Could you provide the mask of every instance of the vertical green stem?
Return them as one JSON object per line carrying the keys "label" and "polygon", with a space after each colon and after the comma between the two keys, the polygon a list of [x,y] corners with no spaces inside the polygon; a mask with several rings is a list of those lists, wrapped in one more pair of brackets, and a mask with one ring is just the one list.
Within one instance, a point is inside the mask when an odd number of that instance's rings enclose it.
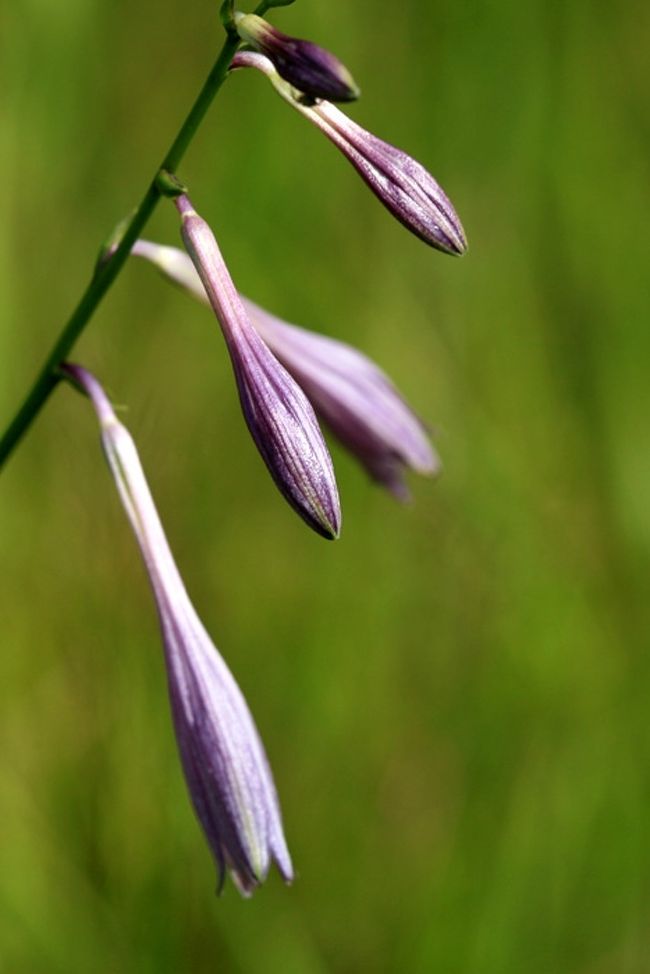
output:
{"label": "vertical green stem", "polygon": [[58,367],[67,356],[125,263],[134,242],[140,235],[161,198],[161,193],[157,183],[158,172],[162,169],[173,173],[182,159],[216,94],[226,78],[229,66],[239,44],[238,38],[229,34],[217,59],[204,85],[134,214],[127,226],[115,252],[94,274],[79,302],[51,350],[42,368],[22,405],[0,440],[0,469],[29,428],[59,381]]}

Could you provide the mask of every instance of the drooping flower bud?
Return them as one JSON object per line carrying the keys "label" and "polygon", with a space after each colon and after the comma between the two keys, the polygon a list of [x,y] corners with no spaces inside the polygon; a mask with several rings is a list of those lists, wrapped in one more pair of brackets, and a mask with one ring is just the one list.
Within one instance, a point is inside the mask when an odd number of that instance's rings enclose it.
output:
{"label": "drooping flower bud", "polygon": [[438,250],[456,256],[462,255],[467,249],[465,234],[460,221],[449,199],[428,171],[407,153],[379,139],[354,122],[327,100],[311,105],[305,104],[281,77],[269,59],[254,52],[242,51],[237,53],[232,62],[231,68],[254,67],[266,75],[283,98],[312,122],[335,144],[355,168],[372,191],[383,204],[403,225],[426,243]]}
{"label": "drooping flower bud", "polygon": [[294,875],[284,836],[277,796],[264,749],[243,695],[203,626],[187,594],[164,533],[134,443],[127,429],[119,422],[99,382],[81,366],[69,364],[62,367],[63,372],[90,397],[99,419],[103,447],[143,558],[155,598],[162,633],[172,714],[182,765],[193,805],[215,860],[221,889],[227,867],[243,895],[249,895],[266,877],[273,860],[287,883]]}
{"label": "drooping flower bud", "polygon": [[180,196],[175,201],[182,218],[182,237],[222,329],[232,362],[244,416],[257,447],[281,493],[310,526],[322,536],[332,539],[339,536],[341,519],[339,498],[331,459],[311,405],[300,388],[263,342],[251,324],[223,260],[215,238],[207,223],[195,212],[187,196]]}
{"label": "drooping flower bud", "polygon": [[334,102],[349,102],[359,98],[360,91],[347,68],[330,52],[308,41],[291,37],[283,33],[262,18],[253,14],[234,13],[234,21],[239,35],[242,39],[271,60],[280,76],[304,95],[312,99],[327,99]]}
{"label": "drooping flower bud", "polygon": [[388,489],[400,500],[408,500],[409,492],[404,481],[403,472],[407,467],[421,474],[434,475],[440,471],[441,464],[419,419],[408,406],[386,374],[364,354],[347,344],[283,321],[247,299],[242,298],[252,324],[274,353],[301,386],[320,417],[348,450],[356,456],[372,477]]}
{"label": "drooping flower bud", "polygon": [[[409,497],[403,474],[406,469],[433,476],[440,471],[441,464],[421,422],[404,400],[386,374],[364,354],[347,344],[287,323],[240,295],[241,300],[252,325],[274,354],[300,385],[318,414],[342,443],[356,456],[373,478],[389,489],[399,500]],[[178,249],[139,239],[133,247],[133,253],[150,261],[172,282],[187,290],[204,303],[208,303],[205,289],[188,256]]]}

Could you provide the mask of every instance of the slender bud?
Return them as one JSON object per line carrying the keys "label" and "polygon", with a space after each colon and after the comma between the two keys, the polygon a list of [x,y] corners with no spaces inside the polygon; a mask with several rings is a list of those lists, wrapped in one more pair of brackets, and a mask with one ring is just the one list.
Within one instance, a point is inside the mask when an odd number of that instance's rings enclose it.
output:
{"label": "slender bud", "polygon": [[332,539],[339,535],[341,518],[339,499],[331,459],[311,405],[298,385],[274,357],[250,323],[223,259],[214,236],[206,222],[196,214],[187,196],[181,196],[175,202],[182,218],[182,237],[222,329],[232,362],[244,416],[257,447],[281,493],[310,526],[322,536]]}
{"label": "slender bud", "polygon": [[251,322],[269,347],[301,386],[318,414],[341,442],[362,464],[373,478],[385,487],[399,500],[408,500],[410,495],[402,473],[408,468],[422,474],[435,475],[442,467],[421,422],[406,403],[386,374],[364,354],[347,344],[283,321],[247,299],[242,298]]}
{"label": "slender bud", "polygon": [[240,51],[233,60],[231,68],[254,67],[266,75],[283,98],[312,122],[335,144],[355,168],[371,190],[389,211],[408,229],[426,243],[438,250],[456,256],[462,255],[467,249],[465,234],[459,219],[449,199],[428,171],[407,153],[379,139],[359,126],[328,101],[322,101],[312,105],[305,104],[281,77],[270,60],[255,52]]}
{"label": "slender bud", "polygon": [[139,546],[153,591],[161,625],[172,714],[182,765],[194,808],[218,868],[220,891],[227,867],[241,892],[248,896],[266,878],[272,859],[288,883],[294,875],[284,836],[277,797],[266,755],[248,708],[238,686],[202,624],[188,596],[169,547],[133,441],[127,429],[118,420],[98,380],[79,365],[66,364],[61,370],[90,397],[100,422],[103,448]]}
{"label": "slender bud", "polygon": [[[407,404],[386,374],[369,358],[349,345],[280,320],[240,294],[241,300],[250,321],[265,343],[302,388],[319,416],[373,477],[401,500],[408,499],[409,493],[404,480],[404,472],[407,468],[425,475],[436,475],[441,469],[440,461],[420,420]],[[208,305],[206,291],[189,257],[179,249],[139,239],[131,251],[154,264],[169,279]]]}
{"label": "slender bud", "polygon": [[310,99],[325,99],[336,102],[351,102],[359,97],[360,91],[347,68],[330,52],[308,41],[291,37],[283,33],[262,18],[253,14],[235,13],[234,17],[237,30],[241,38],[272,61],[279,75],[288,83]]}

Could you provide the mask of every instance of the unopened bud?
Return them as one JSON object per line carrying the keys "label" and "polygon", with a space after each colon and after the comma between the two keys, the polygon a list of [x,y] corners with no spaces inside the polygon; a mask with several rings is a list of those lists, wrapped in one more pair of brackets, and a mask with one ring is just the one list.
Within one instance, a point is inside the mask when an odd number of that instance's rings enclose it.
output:
{"label": "unopened bud", "polygon": [[[242,303],[252,325],[272,352],[303,389],[318,415],[351,453],[355,455],[371,476],[400,500],[408,500],[409,494],[404,475],[409,470],[432,476],[440,472],[441,464],[424,425],[380,367],[357,349],[340,341],[285,322],[241,295]],[[192,294],[205,304],[209,303],[205,288],[189,257],[179,249],[145,240],[137,240],[131,252],[155,265],[170,281]]]}
{"label": "unopened bud", "polygon": [[366,131],[327,100],[309,106],[299,99],[291,87],[282,80],[270,59],[254,52],[240,51],[233,60],[231,68],[253,67],[265,74],[282,97],[320,129],[342,152],[382,204],[409,230],[432,247],[448,254],[458,256],[466,252],[467,244],[463,228],[451,202],[430,173],[410,155]]}
{"label": "unopened bud", "polygon": [[272,61],[279,75],[300,92],[312,99],[325,99],[335,102],[348,102],[359,98],[360,90],[346,67],[330,52],[311,42],[286,35],[262,18],[252,14],[236,13],[234,18],[238,33],[243,40]]}
{"label": "unopened bud", "polygon": [[182,237],[189,255],[201,279],[211,305],[221,326],[231,358],[244,416],[254,441],[276,484],[285,498],[309,525],[324,537],[331,539],[339,536],[341,519],[339,498],[331,459],[312,407],[297,383],[274,356],[250,323],[210,227],[194,210],[188,198],[184,195],[175,201],[182,218]]}

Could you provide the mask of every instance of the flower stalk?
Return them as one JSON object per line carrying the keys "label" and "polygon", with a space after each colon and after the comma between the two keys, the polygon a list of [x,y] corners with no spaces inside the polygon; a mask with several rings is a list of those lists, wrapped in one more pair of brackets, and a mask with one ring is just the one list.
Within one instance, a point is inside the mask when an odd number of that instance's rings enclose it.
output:
{"label": "flower stalk", "polygon": [[158,177],[161,170],[171,173],[175,171],[192,141],[214,98],[228,75],[228,70],[239,44],[239,37],[228,35],[212,69],[131,219],[125,227],[120,241],[109,259],[101,265],[91,279],[78,304],[50,351],[35,381],[18,411],[0,439],[0,470],[31,426],[60,380],[59,366],[68,355],[123,267],[135,241],[142,233],[161,198]]}

